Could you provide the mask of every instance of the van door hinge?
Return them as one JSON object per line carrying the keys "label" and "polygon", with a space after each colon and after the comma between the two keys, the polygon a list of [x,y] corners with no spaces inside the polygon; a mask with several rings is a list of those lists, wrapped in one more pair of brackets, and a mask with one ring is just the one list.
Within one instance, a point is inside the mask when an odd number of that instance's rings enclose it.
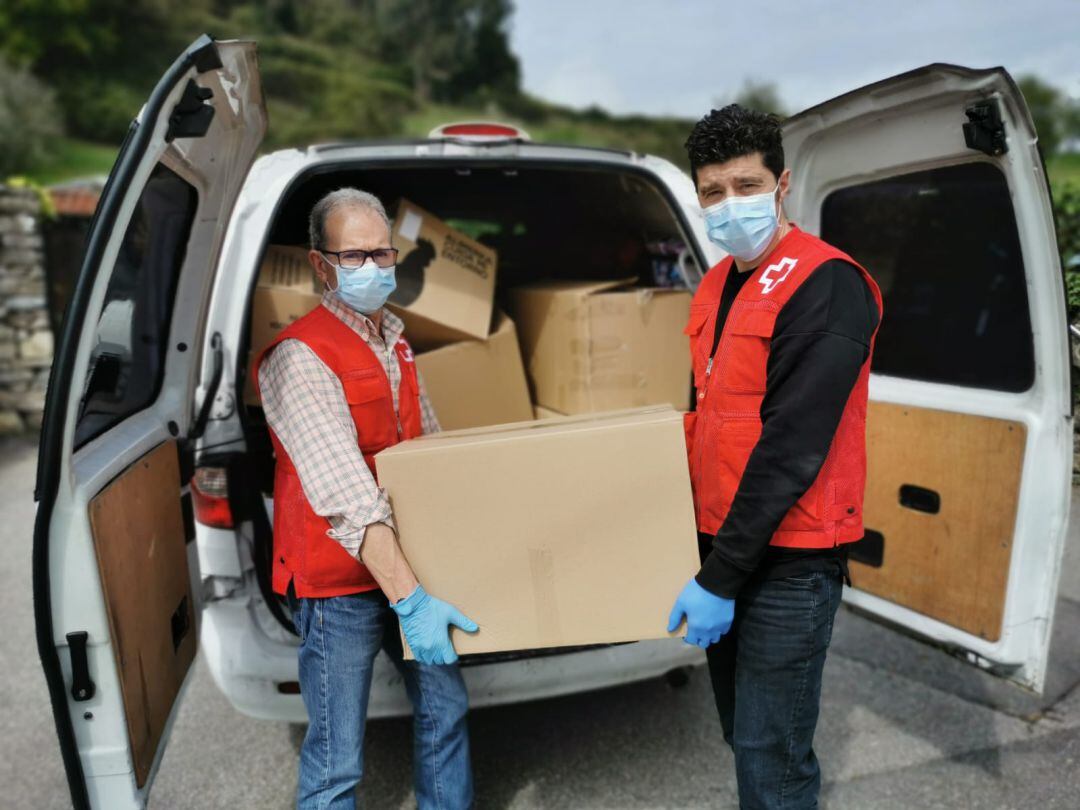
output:
{"label": "van door hinge", "polygon": [[205,136],[216,112],[213,105],[205,102],[213,96],[212,90],[198,85],[193,79],[189,79],[181,97],[174,108],[169,118],[169,123],[165,138],[166,142],[170,142],[177,138],[193,138]]}
{"label": "van door hinge", "polygon": [[71,694],[74,700],[79,702],[91,700],[96,692],[96,685],[90,677],[88,667],[87,646],[88,634],[85,630],[65,634],[68,642],[72,676]]}
{"label": "van door hinge", "polygon": [[963,125],[966,146],[992,156],[1004,155],[1008,149],[1004,124],[1001,115],[998,99],[987,99],[973,104],[965,109],[965,114],[968,119]]}

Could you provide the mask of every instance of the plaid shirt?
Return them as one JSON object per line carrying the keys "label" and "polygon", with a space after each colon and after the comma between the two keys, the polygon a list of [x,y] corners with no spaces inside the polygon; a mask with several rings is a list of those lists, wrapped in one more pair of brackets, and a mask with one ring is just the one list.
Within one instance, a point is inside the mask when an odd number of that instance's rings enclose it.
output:
{"label": "plaid shirt", "polygon": [[[304,493],[315,513],[327,519],[332,527],[326,532],[357,559],[367,525],[380,522],[395,528],[386,491],[378,486],[359,449],[356,428],[339,378],[301,340],[291,339],[282,342],[264,358],[257,375],[266,419],[296,468]],[[402,373],[394,346],[404,330],[401,319],[383,309],[381,336],[370,319],[351,310],[330,293],[324,293],[321,304],[357,333],[375,352],[391,384],[395,413],[399,413],[398,396]],[[420,390],[422,429],[425,434],[439,431],[439,425],[421,379]]]}

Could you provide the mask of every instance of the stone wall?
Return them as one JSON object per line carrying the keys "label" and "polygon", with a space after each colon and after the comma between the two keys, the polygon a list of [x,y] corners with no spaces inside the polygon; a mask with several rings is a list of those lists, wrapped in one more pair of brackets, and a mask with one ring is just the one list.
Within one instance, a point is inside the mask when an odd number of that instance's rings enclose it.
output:
{"label": "stone wall", "polygon": [[44,399],[53,352],[53,335],[50,328],[47,307],[43,244],[40,228],[40,201],[36,191],[0,186],[0,434],[34,430],[40,427]]}

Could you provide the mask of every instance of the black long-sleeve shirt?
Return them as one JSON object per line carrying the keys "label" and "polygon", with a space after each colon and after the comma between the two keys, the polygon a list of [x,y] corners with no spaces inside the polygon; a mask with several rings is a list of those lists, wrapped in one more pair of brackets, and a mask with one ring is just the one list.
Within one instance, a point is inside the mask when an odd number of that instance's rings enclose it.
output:
{"label": "black long-sleeve shirt", "polygon": [[[712,546],[696,579],[703,587],[720,596],[733,599],[751,576],[788,576],[829,565],[836,567],[843,554],[837,549],[809,550],[773,548],[768,544],[785,515],[814,482],[824,462],[851,391],[870,352],[870,340],[881,316],[870,290],[857,269],[843,260],[830,260],[817,269],[792,296],[776,318],[767,365],[766,391],[761,405],[762,433],[750,456],[727,517],[715,537],[701,537]],[[753,271],[739,272],[732,268],[722,294],[713,347],[714,355],[731,305]]]}

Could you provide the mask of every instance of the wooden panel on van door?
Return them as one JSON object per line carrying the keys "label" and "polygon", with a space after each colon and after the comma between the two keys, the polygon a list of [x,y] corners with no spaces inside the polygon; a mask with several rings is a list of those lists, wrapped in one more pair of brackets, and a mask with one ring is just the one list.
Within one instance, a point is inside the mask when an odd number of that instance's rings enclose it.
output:
{"label": "wooden panel on van door", "polygon": [[853,586],[991,641],[1000,639],[1026,436],[1024,424],[1011,421],[886,403],[870,402],[867,428],[868,478],[865,503],[864,528],[884,535],[881,567],[851,562]]}
{"label": "wooden panel on van door", "polygon": [[127,468],[90,502],[89,515],[121,685],[137,783],[141,787],[146,782],[167,718],[196,652],[195,624],[181,504],[178,455],[175,442],[163,443]]}

